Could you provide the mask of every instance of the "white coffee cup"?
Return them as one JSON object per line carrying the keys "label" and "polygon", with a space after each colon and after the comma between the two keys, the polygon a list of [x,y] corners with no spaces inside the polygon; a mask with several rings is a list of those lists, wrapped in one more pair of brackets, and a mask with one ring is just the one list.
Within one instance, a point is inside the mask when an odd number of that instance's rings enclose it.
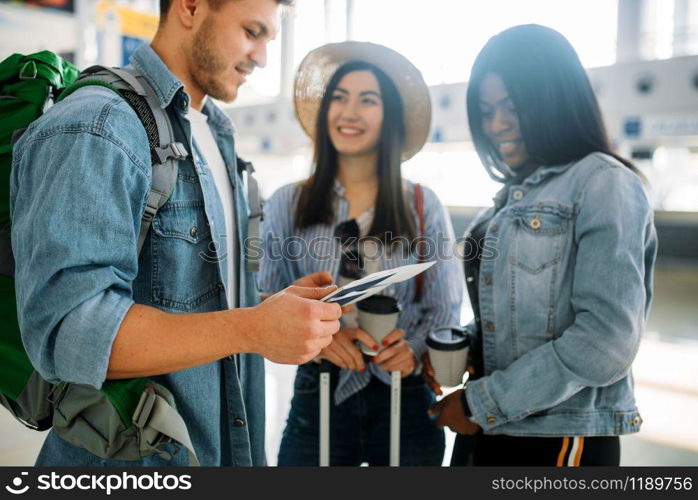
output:
{"label": "white coffee cup", "polygon": [[462,384],[466,368],[470,342],[470,336],[464,328],[456,326],[447,326],[436,329],[429,333],[426,340],[431,364],[435,372],[435,379],[439,385],[446,387],[453,387]]}
{"label": "white coffee cup", "polygon": [[[385,337],[396,328],[400,310],[399,302],[393,297],[382,295],[374,295],[357,303],[358,319],[358,323],[360,328],[370,334],[382,351],[382,342]],[[374,356],[378,353],[372,350],[370,346],[366,346],[360,342],[361,351],[368,356]]]}

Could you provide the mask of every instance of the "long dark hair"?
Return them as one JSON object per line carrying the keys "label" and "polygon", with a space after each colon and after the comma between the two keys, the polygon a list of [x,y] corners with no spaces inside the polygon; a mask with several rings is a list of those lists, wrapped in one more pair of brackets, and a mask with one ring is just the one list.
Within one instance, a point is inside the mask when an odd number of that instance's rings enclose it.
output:
{"label": "long dark hair", "polygon": [[330,139],[327,124],[327,115],[332,96],[339,82],[346,74],[357,71],[370,71],[377,79],[381,92],[383,107],[383,118],[380,137],[377,147],[377,163],[378,187],[373,220],[368,236],[373,236],[385,241],[389,232],[395,236],[402,235],[411,239],[415,237],[415,225],[402,186],[401,163],[401,154],[405,139],[405,130],[403,104],[395,84],[384,72],[374,65],[360,61],[345,63],[334,73],[327,86],[319,108],[314,145],[314,170],[310,177],[302,184],[299,195],[295,220],[296,228],[301,229],[317,224],[331,224],[334,216],[334,192],[333,188],[338,168],[338,153]]}
{"label": "long dark hair", "polygon": [[[588,77],[574,49],[563,35],[547,27],[531,24],[509,28],[491,38],[476,57],[467,91],[467,108],[469,125],[475,147],[483,163],[493,177],[503,181],[511,175],[501,158],[496,148],[486,136],[482,128],[482,115],[479,103],[480,86],[485,75],[492,72],[501,78],[516,109],[522,135],[531,163],[535,165],[556,165],[578,160],[593,152],[602,152],[613,157],[642,177],[632,163],[612,151],[599,106]],[[498,178],[494,170],[505,176]]]}

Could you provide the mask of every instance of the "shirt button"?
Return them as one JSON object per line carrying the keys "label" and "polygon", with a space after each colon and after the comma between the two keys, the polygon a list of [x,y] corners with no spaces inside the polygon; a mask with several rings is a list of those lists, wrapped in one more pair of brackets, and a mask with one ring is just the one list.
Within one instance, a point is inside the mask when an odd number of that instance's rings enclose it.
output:
{"label": "shirt button", "polygon": [[496,421],[494,417],[490,415],[487,415],[486,419],[489,425],[494,425]]}
{"label": "shirt button", "polygon": [[468,283],[472,283],[474,281],[474,277],[472,276],[468,276],[466,279],[466,280]]}
{"label": "shirt button", "polygon": [[490,276],[489,275],[485,275],[483,278],[483,283],[486,285],[490,285],[492,282],[492,280]]}
{"label": "shirt button", "polygon": [[222,283],[218,283],[218,288],[221,290],[225,289],[224,288],[224,284]]}
{"label": "shirt button", "polygon": [[237,427],[243,427],[245,424],[244,420],[240,418],[235,418],[233,424]]}
{"label": "shirt button", "polygon": [[187,104],[186,99],[182,99],[180,102],[180,106],[182,110],[186,113],[188,109],[188,105]]}
{"label": "shirt button", "polygon": [[523,197],[523,192],[519,190],[518,190],[513,193],[513,198],[518,201],[519,199],[520,201]]}
{"label": "shirt button", "polygon": [[631,424],[634,426],[638,426],[640,423],[640,418],[641,417],[637,416],[632,419]]}
{"label": "shirt button", "polygon": [[485,327],[488,332],[493,332],[495,331],[495,327],[493,323],[491,322],[487,322]]}

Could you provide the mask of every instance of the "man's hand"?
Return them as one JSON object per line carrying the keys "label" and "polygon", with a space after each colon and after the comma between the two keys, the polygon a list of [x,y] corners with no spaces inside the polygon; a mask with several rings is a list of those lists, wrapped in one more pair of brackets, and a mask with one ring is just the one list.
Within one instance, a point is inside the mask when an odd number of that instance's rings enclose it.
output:
{"label": "man's hand", "polygon": [[461,399],[461,394],[464,389],[459,389],[445,397],[435,404],[429,411],[429,415],[438,415],[437,426],[442,427],[447,426],[453,431],[458,433],[471,435],[476,433],[480,428],[479,425],[473,422],[466,417]]}
{"label": "man's hand", "polygon": [[380,369],[391,372],[394,371],[400,371],[403,378],[409,375],[413,372],[416,365],[416,359],[412,350],[408,342],[404,340],[405,331],[398,329],[393,331],[385,337],[382,343],[385,346],[389,346],[377,354],[372,363],[378,365]]}
{"label": "man's hand", "polygon": [[301,277],[293,283],[293,286],[304,287],[322,287],[333,284],[333,279],[331,275],[328,271],[322,271],[314,273]]}
{"label": "man's hand", "polygon": [[[331,275],[328,271],[318,271],[320,272],[313,273],[300,278],[293,283],[293,286],[304,287],[324,287],[333,284],[333,279]],[[353,311],[353,304],[342,306],[342,312],[347,313]]]}
{"label": "man's hand", "polygon": [[255,327],[254,329],[243,333],[249,346],[248,352],[257,353],[276,363],[287,364],[302,364],[316,357],[320,351],[332,342],[333,334],[340,329],[339,321],[342,311],[339,305],[321,302],[319,299],[334,291],[337,287],[319,288],[311,288],[292,286],[273,295],[252,309]]}
{"label": "man's hand", "polygon": [[342,328],[334,337],[331,343],[321,351],[320,356],[328,360],[341,368],[363,372],[365,368],[361,350],[356,346],[355,341],[357,340],[361,342],[369,348],[377,351],[379,348],[375,343],[374,339],[366,332],[357,328]]}

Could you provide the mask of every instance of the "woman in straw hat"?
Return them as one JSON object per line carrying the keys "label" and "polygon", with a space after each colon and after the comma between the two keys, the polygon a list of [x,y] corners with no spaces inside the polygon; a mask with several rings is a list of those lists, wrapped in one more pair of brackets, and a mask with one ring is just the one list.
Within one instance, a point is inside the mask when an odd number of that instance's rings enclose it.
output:
{"label": "woman in straw hat", "polygon": [[[652,294],[652,275],[657,246],[652,207],[641,175],[629,161],[612,152],[591,83],[574,49],[560,33],[539,25],[522,25],[506,30],[489,40],[474,63],[467,93],[468,118],[474,145],[485,167],[503,186],[492,207],[478,215],[466,233],[466,243],[485,242],[496,258],[478,257],[465,262],[469,294],[476,316],[469,326],[479,345],[474,352],[474,379],[437,403],[438,422],[460,433],[454,448],[454,463],[463,464],[469,448],[475,465],[618,465],[620,460],[620,435],[638,432],[642,422],[634,399],[631,366],[640,342]],[[426,377],[432,372],[427,362]]]}
{"label": "woman in straw hat", "polygon": [[[280,188],[265,205],[265,255],[259,276],[261,292],[277,292],[300,277],[327,269],[320,284],[336,281],[340,286],[371,272],[429,260],[440,260],[417,280],[413,279],[390,287],[382,293],[396,299],[401,309],[397,326],[379,346],[368,333],[358,328],[354,314],[344,314],[343,327],[320,356],[333,363],[330,450],[330,465],[389,465],[390,371],[402,372],[401,465],[441,465],[444,447],[444,434],[426,414],[435,398],[422,379],[414,373],[425,347],[425,334],[435,326],[458,323],[464,286],[458,262],[451,254],[453,232],[449,217],[432,191],[402,179],[400,163],[420,151],[429,131],[431,110],[428,90],[418,70],[405,57],[383,46],[368,43],[348,42],[326,45],[309,53],[301,64],[295,80],[295,105],[299,122],[314,142],[314,169],[308,180]],[[278,465],[319,465],[319,364],[312,362],[298,367],[290,412],[280,448]],[[433,244],[423,246],[418,257],[414,242],[417,237],[440,244],[446,250],[437,255]],[[359,345],[376,356],[363,357]]]}

